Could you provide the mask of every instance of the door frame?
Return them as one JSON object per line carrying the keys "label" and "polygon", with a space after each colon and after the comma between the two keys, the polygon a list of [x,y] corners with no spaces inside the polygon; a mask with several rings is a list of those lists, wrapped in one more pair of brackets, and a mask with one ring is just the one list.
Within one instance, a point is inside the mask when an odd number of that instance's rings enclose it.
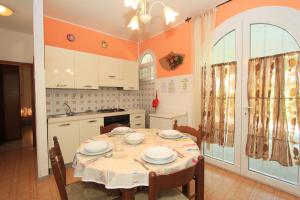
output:
{"label": "door frame", "polygon": [[[31,79],[32,97],[32,122],[33,140],[33,147],[37,146],[36,145],[36,119],[35,114],[36,116],[35,99],[35,93],[34,76],[34,67],[33,63],[29,63],[21,62],[10,61],[0,60],[0,64],[7,65],[17,66],[20,67],[30,67],[31,69]],[[20,106],[21,108],[21,105]]]}
{"label": "door frame", "polygon": [[[250,58],[250,38],[250,25],[260,23],[273,25],[282,28],[291,34],[296,40],[300,45],[300,26],[298,22],[297,22],[300,18],[300,12],[295,9],[284,7],[261,7],[263,8],[258,8],[245,12],[240,18],[243,22],[243,49],[241,50],[243,53],[243,58],[244,68],[247,69],[248,61]],[[246,154],[246,148],[248,128],[248,110],[244,108],[248,107],[247,90],[247,83],[246,81],[242,83],[242,99],[244,112],[242,116],[242,133],[244,133],[242,136],[242,144],[244,148],[240,149],[242,150],[241,155],[246,155],[241,157],[241,174],[247,177],[286,191],[294,194],[300,197],[300,181],[298,181],[298,186],[284,182],[256,172],[249,170],[249,160]],[[248,70],[243,70],[242,76],[243,80],[248,80]],[[298,169],[298,179],[300,179],[300,166]],[[280,13],[280,18],[278,18],[278,13]],[[293,23],[292,19],[296,19]]]}
{"label": "door frame", "polygon": [[[237,97],[241,96],[241,87],[236,87],[235,100],[235,124],[234,147],[234,164],[227,163],[227,162],[206,156],[206,162],[236,173],[240,174],[241,171],[240,160],[241,157],[239,149],[241,148],[241,135],[240,133],[242,128],[241,125],[241,100]],[[242,65],[241,61],[242,59],[242,52],[237,50],[242,48],[241,40],[242,36],[242,25],[240,20],[229,20],[231,21],[226,21],[217,27],[215,31],[215,37],[213,41],[213,45],[214,45],[230,32],[235,31],[235,46],[236,52],[235,50],[236,57],[235,61],[237,62],[236,81],[236,86],[241,85],[241,81]]]}
{"label": "door frame", "polygon": [[[243,109],[248,106],[247,91],[247,84],[248,72],[247,68],[250,55],[250,28],[249,24],[260,23],[272,24],[280,27],[288,31],[297,41],[300,45],[300,26],[296,19],[300,19],[300,14],[299,10],[287,7],[269,6],[251,9],[243,12],[230,18],[217,27],[215,31],[216,35],[215,38],[215,42],[228,33],[233,29],[237,29],[236,40],[237,80],[236,81],[237,86],[236,97],[236,102],[240,102],[236,106],[235,123],[240,123],[240,126],[235,126],[235,130],[236,134],[235,143],[238,142],[240,144],[235,151],[240,151],[239,154],[239,159],[235,159],[235,163],[240,162],[235,168],[221,161],[207,157],[206,158],[207,162],[254,180],[288,192],[300,196],[300,180],[298,185],[293,185],[255,172],[248,170],[248,158],[246,155],[246,148],[248,125],[247,117],[248,113],[248,109]],[[300,166],[299,168],[299,180],[300,178]],[[278,18],[278,13],[280,13],[280,18]],[[236,169],[238,165],[241,169]],[[295,19],[294,23],[290,20]],[[236,129],[241,126],[240,130]],[[237,113],[241,113],[238,117]],[[239,83],[241,87],[238,87]],[[240,88],[240,92],[238,88]]]}

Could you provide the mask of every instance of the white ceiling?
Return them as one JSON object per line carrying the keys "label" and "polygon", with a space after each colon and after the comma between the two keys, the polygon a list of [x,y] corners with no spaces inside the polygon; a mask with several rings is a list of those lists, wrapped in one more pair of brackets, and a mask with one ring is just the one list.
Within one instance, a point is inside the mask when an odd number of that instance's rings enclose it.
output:
{"label": "white ceiling", "polygon": [[32,34],[33,32],[33,0],[0,0],[0,4],[4,5],[8,7],[14,11],[14,14],[8,17],[4,17],[0,16],[0,28],[5,29],[7,29],[19,32],[28,33]]}
{"label": "white ceiling", "polygon": [[[130,19],[135,13],[129,8],[125,8],[123,4],[123,0],[44,0],[44,14],[47,16],[63,20],[99,31],[103,32],[126,39],[136,41],[141,41],[161,32],[169,28],[165,24],[163,16],[163,8],[159,5],[155,6],[152,11],[152,19],[150,24],[142,28],[139,32],[130,30],[127,26]],[[168,6],[172,8],[180,14],[177,18],[175,24],[181,22],[188,17],[196,15],[200,13],[200,11],[218,4],[225,1],[223,0],[164,0],[164,3]]]}

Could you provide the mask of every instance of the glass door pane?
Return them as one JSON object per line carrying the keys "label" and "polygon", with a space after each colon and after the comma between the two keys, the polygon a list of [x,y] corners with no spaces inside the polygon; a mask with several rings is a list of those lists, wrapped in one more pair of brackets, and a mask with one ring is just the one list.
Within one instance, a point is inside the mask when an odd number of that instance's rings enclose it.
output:
{"label": "glass door pane", "polygon": [[[272,25],[268,24],[251,24],[250,29],[250,58],[264,57],[289,52],[299,51],[300,49],[298,44],[296,40],[285,30],[277,26]],[[248,169],[255,172],[286,182],[297,185],[299,184],[299,165],[295,165],[290,167],[285,167],[274,161],[260,159],[248,158]],[[293,113],[297,111],[295,101],[291,99],[286,99],[285,101],[287,108],[287,116],[288,126],[291,127],[291,123],[296,119]],[[291,153],[293,154],[293,149],[296,148],[299,150],[299,127],[296,125],[295,130],[287,130],[290,132],[289,139],[289,145],[291,149]],[[285,73],[287,81],[285,87],[286,96],[289,96],[289,92],[294,90],[295,86],[295,77],[291,74],[293,73],[292,69],[287,68]],[[269,128],[269,158],[272,151],[272,130],[273,129]],[[275,84],[275,80],[276,79],[272,80],[272,84]],[[269,117],[272,118],[272,113]],[[270,102],[272,105],[272,100]]]}
{"label": "glass door pane", "polygon": [[[233,30],[222,37],[214,46],[212,52],[212,64],[215,65],[236,61],[236,30]],[[224,162],[231,164],[235,164],[235,150],[234,146],[227,145],[223,145],[212,143],[208,144],[206,141],[204,144],[204,152],[205,156]],[[234,91],[228,91],[231,80],[235,82],[236,71],[234,72],[227,72],[228,65],[221,65],[226,68],[225,71],[226,72],[224,80],[225,84],[225,92],[228,96],[231,93],[235,94],[235,89],[237,88],[233,87],[232,88]],[[234,110],[230,111],[230,98],[226,98],[228,99],[224,101],[225,110],[225,115],[231,112],[233,119],[234,117]],[[216,84],[216,89],[218,89],[218,85],[220,81],[220,76],[218,73],[218,69],[216,69],[216,75],[215,75],[217,86]],[[216,111],[220,105],[216,104]],[[232,104],[235,104],[234,98]],[[207,76],[211,76],[208,73]],[[227,121],[230,118],[226,118]],[[216,66],[217,68],[221,66]],[[233,121],[233,126],[235,125]],[[225,130],[226,132],[226,127]]]}

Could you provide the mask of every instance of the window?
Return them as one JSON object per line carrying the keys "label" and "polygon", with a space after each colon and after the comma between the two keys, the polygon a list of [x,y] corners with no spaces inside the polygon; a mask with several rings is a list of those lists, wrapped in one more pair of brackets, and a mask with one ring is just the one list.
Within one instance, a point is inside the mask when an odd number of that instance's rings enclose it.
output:
{"label": "window", "polygon": [[155,68],[156,62],[155,57],[153,53],[153,52],[149,51],[149,50],[142,54],[140,61],[140,65],[139,76],[140,81],[150,81],[155,79]]}

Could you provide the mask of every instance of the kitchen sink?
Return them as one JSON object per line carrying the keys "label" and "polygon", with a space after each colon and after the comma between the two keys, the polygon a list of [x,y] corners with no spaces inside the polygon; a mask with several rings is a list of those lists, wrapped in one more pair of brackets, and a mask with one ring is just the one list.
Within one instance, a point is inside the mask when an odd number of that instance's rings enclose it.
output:
{"label": "kitchen sink", "polygon": [[50,115],[49,118],[56,118],[65,117],[76,116],[87,115],[91,114],[95,114],[98,112],[93,112],[90,111],[86,112],[82,112],[67,114],[60,114]]}

